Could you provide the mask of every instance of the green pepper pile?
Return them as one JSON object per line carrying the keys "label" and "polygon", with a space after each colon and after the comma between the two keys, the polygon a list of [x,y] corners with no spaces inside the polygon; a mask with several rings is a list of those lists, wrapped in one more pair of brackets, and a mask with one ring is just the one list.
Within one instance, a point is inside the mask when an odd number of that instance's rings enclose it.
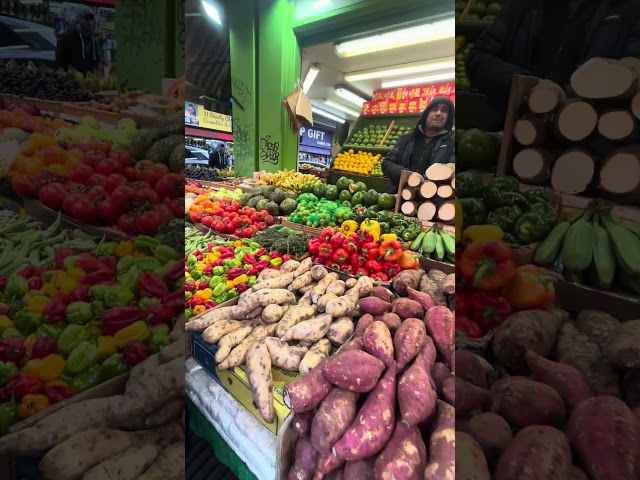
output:
{"label": "green pepper pile", "polygon": [[355,220],[360,224],[368,219],[377,221],[380,226],[380,234],[395,234],[400,242],[406,243],[415,240],[420,233],[421,227],[417,220],[405,216],[401,214],[396,214],[386,211],[376,212],[369,209],[360,209],[356,214]]}
{"label": "green pepper pile", "polygon": [[474,225],[492,224],[501,228],[504,233],[504,241],[512,245],[526,245],[544,240],[558,222],[558,213],[552,204],[545,190],[541,188],[536,188],[521,192],[516,178],[508,176],[496,177],[486,186],[478,174],[470,171],[466,171],[456,174],[456,194],[462,207],[463,215],[463,228]]}

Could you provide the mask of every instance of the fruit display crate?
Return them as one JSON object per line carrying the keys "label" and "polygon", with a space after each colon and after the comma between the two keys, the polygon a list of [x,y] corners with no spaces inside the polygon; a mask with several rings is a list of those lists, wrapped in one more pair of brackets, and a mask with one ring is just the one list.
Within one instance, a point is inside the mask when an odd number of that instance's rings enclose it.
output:
{"label": "fruit display crate", "polygon": [[390,180],[386,177],[372,176],[362,175],[345,171],[332,169],[329,173],[326,183],[335,185],[338,179],[343,176],[351,179],[356,182],[360,181],[366,184],[368,189],[376,190],[379,193],[387,193]]}
{"label": "fruit display crate", "polygon": [[[383,139],[386,139],[393,134],[394,128],[406,128],[412,131],[420,117],[420,114],[413,113],[409,114],[393,114],[361,116],[357,119],[350,135],[346,142],[342,146],[342,152],[352,149],[356,151],[360,150],[383,155],[387,153],[393,148],[395,141],[386,146],[381,147],[380,145]],[[368,146],[354,143],[353,139],[365,129],[370,129],[378,127],[382,129],[376,138],[380,139],[376,142],[372,142],[374,146]]]}
{"label": "fruit display crate", "polygon": [[309,227],[292,222],[286,219],[286,217],[282,217],[280,222],[282,225],[294,230],[300,231],[312,237],[319,237],[322,229]]}

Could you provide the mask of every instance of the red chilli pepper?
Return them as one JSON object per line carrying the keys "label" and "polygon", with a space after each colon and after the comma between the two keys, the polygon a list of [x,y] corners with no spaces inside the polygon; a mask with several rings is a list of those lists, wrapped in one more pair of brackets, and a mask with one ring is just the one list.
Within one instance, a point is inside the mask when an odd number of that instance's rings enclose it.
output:
{"label": "red chilli pepper", "polygon": [[137,321],[142,319],[142,311],[136,306],[126,306],[122,307],[116,307],[103,311],[100,315],[100,320],[103,327],[103,331],[105,335],[113,335],[123,328]]}
{"label": "red chilli pepper", "polygon": [[138,289],[141,296],[162,299],[169,294],[169,290],[164,281],[160,276],[152,272],[145,272],[140,275],[138,283]]}
{"label": "red chilli pepper", "polygon": [[136,341],[129,341],[124,345],[122,352],[123,357],[126,363],[131,366],[134,366],[148,358],[150,354],[149,348],[144,344],[140,342]]}
{"label": "red chilli pepper", "polygon": [[48,397],[50,405],[61,402],[75,395],[72,389],[66,386],[62,385],[52,385],[44,388],[44,394]]}

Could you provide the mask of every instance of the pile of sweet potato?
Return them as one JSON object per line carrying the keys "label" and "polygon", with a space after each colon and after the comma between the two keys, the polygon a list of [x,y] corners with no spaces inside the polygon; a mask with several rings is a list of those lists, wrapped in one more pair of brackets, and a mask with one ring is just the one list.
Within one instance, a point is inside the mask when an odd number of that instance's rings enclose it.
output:
{"label": "pile of sweet potato", "polygon": [[456,351],[457,372],[450,380],[455,386],[458,474],[465,478],[506,480],[518,478],[573,479],[601,480],[619,478],[640,479],[640,320],[623,323],[604,312],[586,309],[573,318],[563,310],[529,310],[515,313],[496,329],[487,359],[463,350]]}
{"label": "pile of sweet potato", "polygon": [[452,406],[438,398],[438,387],[454,368],[454,314],[444,305],[436,305],[431,295],[416,289],[424,272],[406,270],[396,277],[401,284],[402,297],[383,287],[375,287],[370,296],[361,298],[358,307],[363,314],[359,319],[352,339],[342,346],[336,355],[324,359],[303,378],[289,385],[283,396],[294,413],[292,427],[298,437],[294,456],[287,477],[292,480],[341,479],[345,480],[390,479],[416,480],[454,478],[455,460],[455,412]]}

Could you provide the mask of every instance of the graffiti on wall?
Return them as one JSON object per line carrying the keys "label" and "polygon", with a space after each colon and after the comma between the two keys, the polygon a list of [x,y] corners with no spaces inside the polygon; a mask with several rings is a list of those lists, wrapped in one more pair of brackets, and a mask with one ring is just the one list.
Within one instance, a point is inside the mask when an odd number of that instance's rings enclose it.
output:
{"label": "graffiti on wall", "polygon": [[272,141],[270,135],[266,135],[260,139],[260,161],[276,165],[279,163],[280,151],[280,142],[276,142]]}

